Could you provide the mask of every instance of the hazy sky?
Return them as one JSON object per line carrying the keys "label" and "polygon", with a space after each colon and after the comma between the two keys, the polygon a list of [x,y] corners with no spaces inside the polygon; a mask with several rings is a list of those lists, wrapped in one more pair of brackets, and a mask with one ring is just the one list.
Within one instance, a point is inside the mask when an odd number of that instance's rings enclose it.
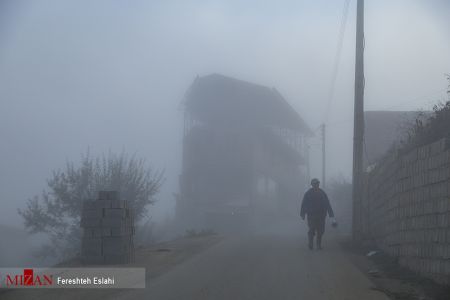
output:
{"label": "hazy sky", "polygon": [[[181,160],[182,113],[179,106],[185,91],[197,74],[219,73],[277,88],[314,130],[323,121],[344,1],[329,0],[305,1],[6,1],[0,2],[0,185],[0,223],[21,224],[15,212],[26,200],[43,189],[52,170],[64,166],[66,160],[77,161],[89,146],[93,153],[124,150],[146,158],[155,168],[165,168],[167,180],[157,206],[158,217],[163,216],[173,207],[172,192],[177,191]],[[396,0],[366,1],[366,110],[407,110],[429,107],[430,101],[444,100],[447,83],[443,74],[450,71],[450,6],[446,0]],[[350,9],[334,99],[327,122],[330,126],[328,149],[330,177],[340,173],[349,176],[351,171],[354,62],[355,4],[353,0]],[[313,159],[313,175],[319,176],[320,161]],[[313,151],[318,150],[318,140],[312,140]]]}

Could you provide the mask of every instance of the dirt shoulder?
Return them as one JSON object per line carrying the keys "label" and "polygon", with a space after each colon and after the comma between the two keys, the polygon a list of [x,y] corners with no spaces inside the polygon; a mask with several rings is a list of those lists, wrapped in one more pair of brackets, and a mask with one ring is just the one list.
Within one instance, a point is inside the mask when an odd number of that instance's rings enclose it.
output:
{"label": "dirt shoulder", "polygon": [[[217,235],[207,235],[181,238],[171,241],[157,244],[147,247],[143,247],[136,249],[134,263],[116,266],[120,267],[144,267],[146,270],[146,280],[148,281],[156,278],[169,271],[174,267],[195,256],[222,240],[222,237]],[[62,299],[66,300],[85,299],[83,300],[94,299],[107,298],[124,291],[120,289],[32,289],[23,290],[6,290],[0,291],[0,299],[4,300],[15,299],[30,299],[43,300]],[[58,265],[57,267],[81,267],[79,260],[72,260]],[[103,267],[96,265],[85,265],[82,267]]]}
{"label": "dirt shoulder", "polygon": [[390,299],[397,300],[450,300],[450,287],[437,284],[431,280],[423,277],[399,265],[396,260],[375,247],[356,245],[349,240],[341,241],[342,248],[347,252],[350,259],[363,273],[367,275],[375,285],[377,290],[386,294]]}

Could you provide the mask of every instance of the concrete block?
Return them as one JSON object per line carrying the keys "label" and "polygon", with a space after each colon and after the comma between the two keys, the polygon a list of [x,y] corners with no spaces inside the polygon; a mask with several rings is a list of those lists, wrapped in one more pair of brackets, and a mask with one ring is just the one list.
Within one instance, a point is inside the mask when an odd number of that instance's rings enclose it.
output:
{"label": "concrete block", "polygon": [[83,237],[89,238],[94,237],[94,229],[90,227],[86,228],[84,228],[83,231]]}
{"label": "concrete block", "polygon": [[98,200],[117,200],[121,197],[119,197],[119,192],[117,191],[99,191],[98,194]]}
{"label": "concrete block", "polygon": [[101,226],[104,227],[118,227],[127,226],[131,225],[129,219],[115,218],[110,217],[106,217],[101,219]]}
{"label": "concrete block", "polygon": [[450,212],[446,212],[448,213],[443,214],[443,221],[444,227],[450,227]]}
{"label": "concrete block", "polygon": [[127,208],[127,201],[123,200],[115,199],[111,201],[111,207],[114,208]]}
{"label": "concrete block", "polygon": [[134,235],[134,227],[128,226],[124,226],[122,227],[111,227],[111,236],[125,236]]}
{"label": "concrete block", "polygon": [[450,168],[446,166],[445,167],[441,167],[439,170],[440,174],[439,172],[439,177],[440,181],[445,181],[450,179]]}
{"label": "concrete block", "polygon": [[95,200],[90,199],[92,200],[87,200],[83,201],[82,208],[82,210],[85,210],[96,209]]}
{"label": "concrete block", "polygon": [[100,255],[99,256],[95,256],[89,255],[91,256],[82,256],[81,259],[82,263],[85,264],[101,265],[105,263],[105,261],[104,257]]}
{"label": "concrete block", "polygon": [[99,209],[107,208],[111,208],[111,200],[96,200],[95,203],[96,208]]}
{"label": "concrete block", "polygon": [[129,254],[115,254],[117,255],[111,254],[104,256],[104,262],[107,264],[122,264],[129,263],[131,260],[131,258]]}
{"label": "concrete block", "polygon": [[129,221],[133,223],[134,223],[134,214],[132,210],[131,209],[127,209],[126,211],[126,215],[127,219],[131,220]]}
{"label": "concrete block", "polygon": [[445,180],[445,181],[440,183],[440,190],[439,197],[444,198],[448,197],[447,190],[447,183],[450,179],[449,180]]}
{"label": "concrete block", "polygon": [[83,218],[82,216],[81,223],[81,227],[85,228],[90,227],[96,227],[101,225],[101,219],[97,218]]}
{"label": "concrete block", "polygon": [[82,218],[89,219],[99,219],[103,217],[103,210],[101,209],[83,209],[81,213]]}
{"label": "concrete block", "polygon": [[450,276],[450,261],[446,261],[445,264],[445,268],[444,266],[445,270],[444,275],[449,276]]}
{"label": "concrete block", "polygon": [[103,211],[105,219],[106,218],[111,218],[124,219],[126,216],[126,209],[120,208],[114,208],[108,209],[110,208],[105,208]]}
{"label": "concrete block", "polygon": [[111,236],[111,229],[108,227],[95,227],[97,228],[93,228],[93,236],[96,237],[100,237]]}
{"label": "concrete block", "polygon": [[443,259],[448,260],[450,259],[450,244],[445,244],[444,246],[443,244],[444,250],[444,252]]}
{"label": "concrete block", "polygon": [[128,206],[126,201],[118,199],[118,193],[107,191],[99,192],[99,199],[83,203],[83,207],[81,221],[81,225],[84,230],[84,234],[81,245],[82,262],[92,264],[110,264],[125,263],[129,262],[131,257],[134,257],[134,245],[133,240],[134,230],[133,223],[134,221],[132,213]]}
{"label": "concrete block", "polygon": [[121,255],[130,252],[131,249],[130,244],[130,238],[126,237],[105,237],[103,240],[103,253],[105,256],[110,255]]}
{"label": "concrete block", "polygon": [[100,238],[83,238],[82,240],[81,251],[81,255],[84,256],[101,256],[102,254],[102,239]]}

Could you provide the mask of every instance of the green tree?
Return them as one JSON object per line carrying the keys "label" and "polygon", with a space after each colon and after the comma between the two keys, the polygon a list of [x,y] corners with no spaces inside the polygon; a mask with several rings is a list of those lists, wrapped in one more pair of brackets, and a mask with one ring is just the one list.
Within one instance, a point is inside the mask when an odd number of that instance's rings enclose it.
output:
{"label": "green tree", "polygon": [[134,155],[130,157],[125,152],[118,155],[110,153],[93,158],[89,152],[82,156],[79,166],[69,161],[63,170],[53,171],[51,178],[47,180],[48,190],[44,190],[41,195],[28,200],[26,208],[22,210],[19,209],[19,214],[23,217],[25,226],[30,233],[45,233],[49,238],[49,242],[38,251],[37,255],[41,257],[50,256],[64,259],[79,255],[81,237],[80,220],[83,201],[96,198],[97,190],[118,190],[122,199],[127,199],[134,212],[136,222],[147,214],[148,206],[155,202],[155,197],[158,193],[164,180],[163,171],[155,171],[146,165],[145,159],[138,159]]}

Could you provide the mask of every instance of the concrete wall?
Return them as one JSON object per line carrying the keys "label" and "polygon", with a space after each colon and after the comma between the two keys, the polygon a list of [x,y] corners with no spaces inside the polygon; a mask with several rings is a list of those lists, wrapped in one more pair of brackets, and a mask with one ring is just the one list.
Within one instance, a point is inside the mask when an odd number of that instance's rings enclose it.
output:
{"label": "concrete wall", "polygon": [[425,276],[445,284],[450,284],[450,141],[446,138],[437,142],[418,148],[404,154],[397,153],[393,154],[378,165],[367,175],[366,198],[363,202],[360,214],[363,220],[362,225],[364,236],[375,240],[378,246],[391,255],[399,258],[399,263]]}
{"label": "concrete wall", "polygon": [[84,264],[115,264],[128,263],[134,261],[134,237],[135,231],[132,211],[125,200],[120,200],[118,192],[112,191],[100,191],[97,200],[90,200],[84,201],[83,206],[81,222],[81,226],[83,229],[83,235],[81,247],[81,258]]}

